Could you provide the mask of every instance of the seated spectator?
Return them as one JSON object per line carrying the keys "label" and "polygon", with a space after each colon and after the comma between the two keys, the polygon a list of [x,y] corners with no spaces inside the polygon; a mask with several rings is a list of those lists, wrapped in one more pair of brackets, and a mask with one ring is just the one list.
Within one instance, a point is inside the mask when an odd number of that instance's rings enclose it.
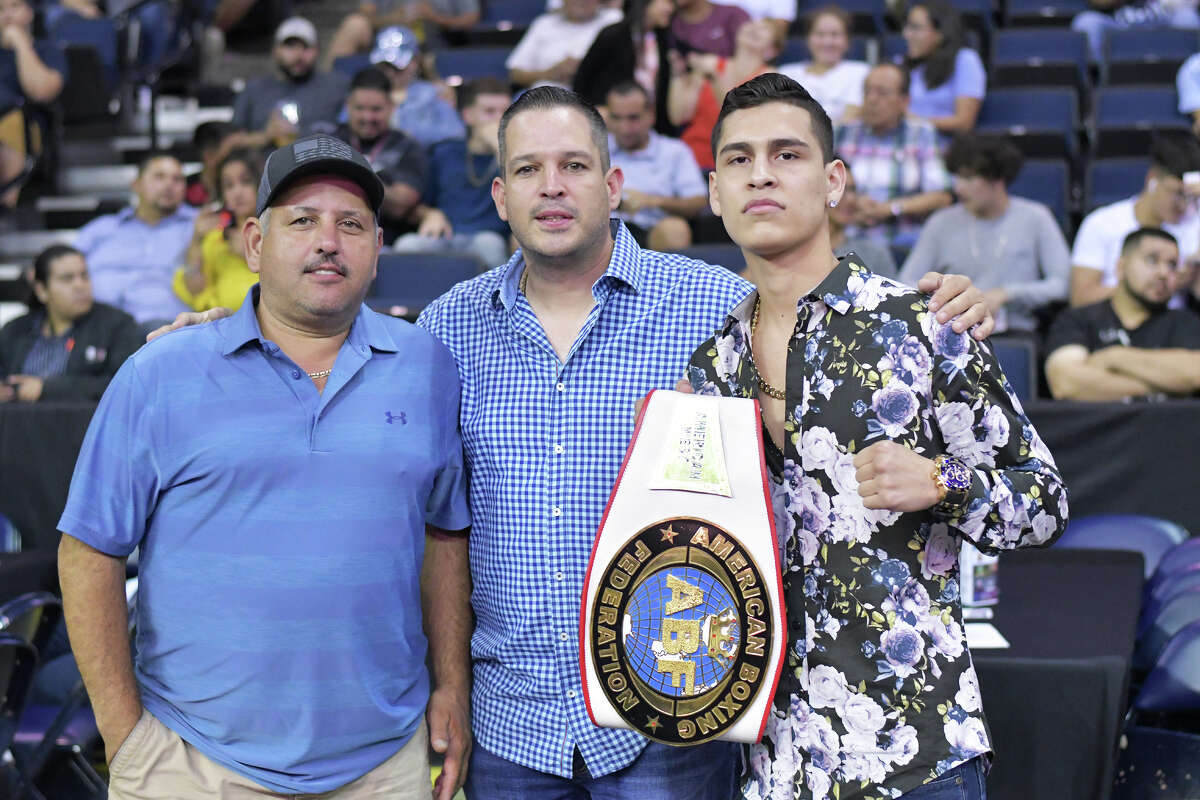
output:
{"label": "seated spectator", "polygon": [[337,58],[368,51],[373,47],[378,32],[393,26],[404,26],[411,29],[426,46],[445,45],[443,33],[447,31],[465,31],[476,25],[481,20],[481,8],[479,0],[436,0],[429,2],[422,0],[379,0],[360,4],[356,12],[348,14],[339,25],[330,43],[324,67],[330,69]]}
{"label": "seated spectator", "polygon": [[866,62],[845,59],[850,46],[851,16],[837,5],[828,5],[814,11],[807,17],[805,25],[805,38],[812,60],[782,65],[779,71],[800,83],[823,107],[834,123],[858,118],[861,109],[863,85],[870,68]]}
{"label": "seated spectator", "polygon": [[415,36],[411,30],[397,26],[380,32],[375,48],[369,58],[390,80],[390,97],[394,108],[390,126],[409,135],[426,148],[444,139],[459,139],[466,135],[461,120],[453,107],[441,97],[433,84],[420,78],[420,53]]}
{"label": "seated spectator", "polygon": [[280,146],[294,140],[300,133],[310,130],[315,123],[336,121],[346,96],[347,80],[343,74],[317,71],[315,67],[318,54],[318,39],[316,29],[310,21],[301,17],[291,17],[280,24],[275,32],[273,50],[274,74],[260,76],[250,80],[235,101],[232,123],[244,132],[236,136],[233,146],[262,148]]}
{"label": "seated spectator", "polygon": [[688,220],[694,217],[707,205],[708,195],[707,187],[691,150],[681,140],[664,136],[654,131],[654,113],[647,90],[631,81],[612,88],[607,97],[611,163],[624,173],[623,195],[617,213],[640,244],[659,251],[679,250],[692,244],[692,235]]}
{"label": "seated spectator", "polygon": [[1188,310],[1168,310],[1167,305],[1186,269],[1180,264],[1180,252],[1174,237],[1160,228],[1140,228],[1124,237],[1117,269],[1120,281],[1111,298],[1083,307],[1065,309],[1052,327],[1047,340],[1046,376],[1053,396],[1059,400],[1114,401],[1129,398],[1195,395],[1200,389],[1200,317]]}
{"label": "seated spectator", "polygon": [[0,401],[34,402],[41,401],[97,401],[125,359],[137,350],[143,342],[142,334],[132,317],[116,308],[94,301],[87,265],[82,254],[72,246],[54,245],[39,254],[33,267],[33,293],[29,313],[8,323],[0,331]]}
{"label": "seated spectator", "polygon": [[218,166],[218,193],[221,207],[203,212],[195,218],[193,237],[187,251],[184,264],[176,273],[173,286],[177,296],[193,310],[202,311],[216,307],[239,308],[249,289],[258,283],[258,275],[250,271],[246,262],[242,232],[245,221],[255,214],[260,170],[257,157],[249,151],[233,151]]}
{"label": "seated spectator", "polygon": [[1114,29],[1125,29],[1139,27],[1170,27],[1186,29],[1200,28],[1200,18],[1195,0],[1089,0],[1088,5],[1092,7],[1075,15],[1070,28],[1084,33],[1087,37],[1089,52],[1093,61],[1098,64],[1104,62],[1104,47],[1107,31]]}
{"label": "seated spectator", "polygon": [[849,160],[858,189],[855,226],[850,232],[855,235],[864,234],[885,245],[909,247],[916,241],[921,221],[932,212],[951,203],[950,181],[940,154],[936,131],[929,122],[906,116],[909,87],[908,72],[895,64],[880,64],[870,71],[865,81],[861,120],[844,123],[836,128],[835,149]]}
{"label": "seated spectator", "polygon": [[996,322],[996,331],[1013,330],[1036,331],[1038,321],[1034,311],[1052,302],[1066,299],[1070,272],[1070,256],[1067,241],[1049,209],[1041,203],[1010,195],[1007,188],[1020,171],[1024,156],[1008,140],[965,133],[954,139],[945,157],[947,167],[954,177],[954,190],[960,202],[931,214],[899,275],[899,281],[913,286],[927,271],[965,273],[982,291]]}
{"label": "seated spectator", "polygon": [[420,224],[416,233],[406,234],[395,242],[394,249],[399,252],[454,252],[474,255],[486,266],[494,266],[508,261],[508,225],[499,217],[491,194],[493,179],[500,174],[498,160],[498,123],[512,99],[507,83],[493,78],[480,78],[463,85],[458,92],[458,101],[469,138],[441,141],[432,149],[429,166],[429,178],[424,200],[413,215]]}
{"label": "seated spectator", "polygon": [[951,134],[974,129],[986,90],[986,71],[978,54],[963,44],[961,15],[947,0],[918,0],[909,7],[903,30],[907,51],[905,63],[911,74],[909,114],[928,120],[941,134]]}
{"label": "seated spectator", "polygon": [[1192,130],[1194,135],[1200,136],[1200,52],[1188,58],[1181,66],[1176,77],[1176,82],[1178,97],[1178,111],[1192,118]]}
{"label": "seated spectator", "polygon": [[[707,0],[676,0],[677,12],[672,22],[671,30],[680,49],[685,52],[709,53],[726,58],[734,56],[738,31],[750,18],[746,11],[736,5],[717,4]],[[778,32],[772,27],[773,34]]]}
{"label": "seated spectator", "polygon": [[[1088,305],[1111,296],[1118,282],[1116,267],[1124,238],[1139,227],[1161,228],[1172,234],[1178,242],[1185,261],[1194,261],[1200,253],[1200,216],[1196,212],[1195,205],[1200,186],[1184,184],[1184,175],[1200,170],[1200,143],[1188,132],[1163,131],[1156,134],[1151,144],[1150,163],[1143,190],[1137,195],[1096,209],[1084,218],[1076,235],[1071,255],[1070,302],[1072,306]],[[1183,305],[1185,290],[1172,302],[1173,306]]]}
{"label": "seated spectator", "polygon": [[544,13],[536,18],[505,62],[512,82],[522,88],[548,84],[569,87],[583,58],[601,30],[619,21],[623,17],[619,10],[601,7],[599,0],[564,0],[561,10]]}
{"label": "seated spectator", "polygon": [[656,110],[656,126],[660,133],[668,134],[672,132],[667,113],[667,99],[670,81],[670,27],[674,6],[673,0],[625,0],[623,19],[600,32],[584,57],[574,77],[573,90],[594,105],[602,108],[612,87],[632,80],[640,84],[651,96]]}
{"label": "seated spectator", "polygon": [[210,203],[219,196],[218,175],[218,167],[231,150],[230,137],[239,131],[232,123],[217,121],[209,121],[198,125],[193,133],[192,146],[201,159],[202,168],[200,172],[188,177],[185,200],[189,205],[197,207]]}
{"label": "seated spectator", "polygon": [[391,97],[391,84],[387,76],[377,67],[368,67],[354,76],[346,103],[348,120],[338,126],[318,126],[317,131],[329,132],[361,152],[371,164],[385,185],[386,192],[379,219],[387,241],[405,231],[407,219],[420,202],[428,171],[427,156],[419,142],[408,134],[391,126],[394,109]]}
{"label": "seated spectator", "polygon": [[846,229],[854,223],[858,196],[853,176],[847,167],[846,182],[841,200],[831,208],[829,215],[830,239],[835,257],[840,259],[850,252],[856,252],[863,264],[876,274],[895,279],[898,270],[890,249],[869,238],[858,236],[847,236]]}
{"label": "seated spectator", "polygon": [[74,243],[87,260],[96,299],[120,308],[141,323],[173,318],[187,307],[173,292],[172,282],[175,269],[181,262],[192,236],[195,210],[183,204],[185,182],[180,161],[170,154],[154,152],[142,159],[133,188],[137,204],[113,214],[99,216],[80,229]]}
{"label": "seated spectator", "polygon": [[728,59],[711,54],[693,52],[688,54],[686,66],[682,63],[672,67],[672,80],[668,100],[668,108],[672,124],[683,128],[681,138],[691,149],[700,167],[712,171],[714,163],[710,140],[712,131],[726,93],[731,89],[759,75],[771,71],[769,64],[779,52],[781,42],[775,37],[774,30],[768,23],[760,20],[743,24],[736,34],[736,48],[732,57]]}
{"label": "seated spectator", "polygon": [[[27,0],[0,0],[0,193],[0,204],[10,208],[15,207],[19,198],[20,185],[12,185],[29,172],[29,159],[41,153],[40,133],[37,127],[29,127],[22,106],[27,102],[45,104],[54,101],[60,94],[67,71],[66,56],[54,43],[44,39],[34,39],[33,32],[34,9]],[[27,141],[27,129],[30,133],[32,141]]]}

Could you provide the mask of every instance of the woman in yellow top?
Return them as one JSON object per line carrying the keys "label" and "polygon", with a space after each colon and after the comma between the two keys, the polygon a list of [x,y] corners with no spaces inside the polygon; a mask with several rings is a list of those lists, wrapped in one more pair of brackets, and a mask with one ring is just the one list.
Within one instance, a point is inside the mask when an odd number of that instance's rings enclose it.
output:
{"label": "woman in yellow top", "polygon": [[248,151],[236,151],[227,156],[218,168],[218,184],[220,208],[210,209],[197,216],[191,243],[187,251],[184,265],[176,273],[173,285],[175,293],[194,310],[203,311],[214,307],[239,308],[249,289],[258,282],[258,276],[248,269],[244,256],[244,243],[241,231],[245,220],[254,214],[259,180],[259,167],[256,157]]}

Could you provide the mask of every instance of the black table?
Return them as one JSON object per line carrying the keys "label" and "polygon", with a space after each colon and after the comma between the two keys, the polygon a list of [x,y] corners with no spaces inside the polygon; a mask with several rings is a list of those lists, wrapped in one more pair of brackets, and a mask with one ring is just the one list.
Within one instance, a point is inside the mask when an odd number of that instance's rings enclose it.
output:
{"label": "black table", "polygon": [[1006,553],[1001,557],[999,577],[1001,597],[992,622],[1012,646],[1006,650],[973,650],[984,708],[994,741],[997,759],[987,782],[990,800],[1105,800],[1110,796],[1117,743],[1128,687],[1128,678],[1143,581],[1142,555],[1130,552],[1050,548]]}

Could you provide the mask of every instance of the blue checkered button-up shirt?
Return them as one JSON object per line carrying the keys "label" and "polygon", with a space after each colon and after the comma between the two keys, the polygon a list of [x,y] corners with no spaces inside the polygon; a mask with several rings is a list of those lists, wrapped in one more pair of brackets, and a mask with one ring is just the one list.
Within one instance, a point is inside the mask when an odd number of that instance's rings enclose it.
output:
{"label": "blue checkered button-up shirt", "polygon": [[634,732],[597,728],[590,722],[582,696],[578,632],[580,600],[592,543],[633,429],[635,401],[654,388],[674,388],[696,346],[707,338],[752,287],[729,271],[680,256],[640,249],[623,225],[615,222],[616,242],[608,269],[593,285],[594,306],[564,362],[560,360],[518,285],[524,263],[520,251],[505,265],[454,288],[427,308],[418,321],[448,345],[457,363],[462,385],[461,428],[470,477],[472,601],[478,623],[471,643],[474,666],[473,714],[476,742],[494,754],[544,773],[571,776],[574,748],[579,749],[591,774],[598,777],[629,765],[646,743]]}

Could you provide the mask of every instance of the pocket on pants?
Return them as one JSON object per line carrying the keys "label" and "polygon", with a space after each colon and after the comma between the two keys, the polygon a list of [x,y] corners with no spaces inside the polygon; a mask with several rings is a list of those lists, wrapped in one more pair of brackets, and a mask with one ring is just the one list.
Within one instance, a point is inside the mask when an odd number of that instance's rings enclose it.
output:
{"label": "pocket on pants", "polygon": [[149,712],[143,709],[141,716],[119,747],[109,765],[109,775],[117,775],[130,763],[139,752],[150,734],[152,725],[154,721]]}

